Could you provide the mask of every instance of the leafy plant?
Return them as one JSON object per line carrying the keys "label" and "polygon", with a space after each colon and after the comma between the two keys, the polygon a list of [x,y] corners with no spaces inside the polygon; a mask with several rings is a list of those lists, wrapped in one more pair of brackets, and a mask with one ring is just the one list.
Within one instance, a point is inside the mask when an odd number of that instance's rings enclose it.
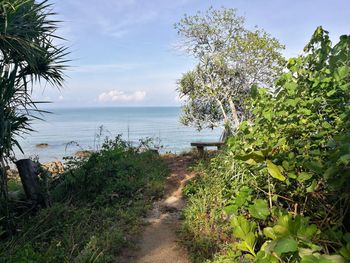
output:
{"label": "leafy plant", "polygon": [[9,216],[7,189],[7,163],[12,160],[13,148],[17,147],[22,150],[16,137],[32,131],[30,124],[32,118],[38,118],[38,113],[43,113],[37,107],[38,102],[32,100],[31,94],[33,87],[41,81],[45,81],[54,86],[61,87],[63,80],[63,72],[66,62],[65,58],[67,54],[66,48],[61,46],[56,45],[55,40],[60,39],[55,33],[57,26],[57,21],[50,19],[54,15],[50,10],[51,6],[46,0],[38,3],[33,0],[0,0],[0,9],[0,124],[0,186],[1,212],[9,219],[6,227],[9,233],[13,230]]}
{"label": "leafy plant", "polygon": [[[252,114],[251,118],[241,123],[237,131],[228,141],[228,149],[224,154],[213,159],[203,172],[207,174],[201,181],[200,188],[212,195],[205,199],[216,200],[216,207],[210,207],[202,218],[212,214],[211,208],[222,212],[220,219],[211,222],[212,236],[220,234],[218,230],[231,228],[231,232],[227,237],[227,232],[216,239],[217,250],[207,257],[217,262],[227,261],[262,262],[344,262],[349,258],[348,251],[350,216],[349,154],[350,124],[350,36],[341,36],[339,42],[333,46],[329,39],[328,32],[318,27],[301,56],[289,60],[285,72],[278,78],[274,92],[267,88],[252,87],[251,97],[246,102],[246,106]],[[188,230],[194,236],[203,233],[201,229],[193,226],[204,224],[205,220],[198,218],[196,223],[192,223],[193,228]],[[199,204],[204,197],[198,193],[191,196],[189,209],[193,210],[191,198]],[[220,191],[210,193],[207,189],[221,187]]]}

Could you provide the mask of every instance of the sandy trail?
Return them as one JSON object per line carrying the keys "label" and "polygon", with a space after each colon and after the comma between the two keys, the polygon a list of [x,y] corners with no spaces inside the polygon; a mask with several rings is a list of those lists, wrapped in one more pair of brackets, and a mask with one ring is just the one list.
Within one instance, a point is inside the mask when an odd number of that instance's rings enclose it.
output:
{"label": "sandy trail", "polygon": [[172,157],[166,159],[171,172],[170,176],[167,179],[165,187],[165,193],[164,198],[154,203],[153,208],[146,219],[149,224],[146,227],[139,245],[139,249],[136,254],[129,258],[128,262],[145,263],[189,263],[188,257],[185,249],[180,246],[177,239],[176,232],[180,224],[180,213],[184,206],[184,201],[182,197],[182,190],[188,180],[193,178],[195,174],[187,172],[187,167],[192,158],[188,157]]}

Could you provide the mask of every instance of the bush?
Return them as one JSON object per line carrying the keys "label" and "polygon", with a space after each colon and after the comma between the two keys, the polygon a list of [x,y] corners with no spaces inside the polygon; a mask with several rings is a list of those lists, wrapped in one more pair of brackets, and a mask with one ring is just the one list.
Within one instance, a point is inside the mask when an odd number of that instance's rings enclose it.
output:
{"label": "bush", "polygon": [[[305,48],[305,55],[290,59],[287,66],[289,70],[281,76],[277,82],[276,91],[272,94],[263,89],[255,87],[252,94],[252,98],[247,104],[254,119],[242,123],[234,137],[230,138],[227,152],[222,156],[214,159],[205,171],[207,175],[195,184],[198,188],[189,199],[189,204],[185,212],[185,233],[192,238],[192,248],[197,252],[202,250],[201,239],[196,238],[203,235],[214,241],[211,245],[217,254],[208,253],[207,258],[213,258],[218,262],[242,261],[247,262],[343,262],[350,259],[349,209],[350,199],[350,157],[350,52],[350,36],[342,36],[338,44],[332,46],[326,31],[319,27],[315,32],[310,42]],[[206,209],[202,215],[196,211],[197,219],[189,212],[198,204]],[[200,225],[210,226],[210,232]],[[210,206],[204,205],[207,200],[211,200]],[[226,230],[225,235],[221,235],[222,229]]]}
{"label": "bush", "polygon": [[53,206],[47,209],[42,210],[36,215],[22,215],[17,221],[17,234],[11,239],[0,241],[0,262],[87,262],[115,262],[124,247],[131,245],[132,237],[139,232],[143,223],[143,218],[150,207],[153,199],[159,197],[163,190],[163,181],[169,172],[158,154],[148,150],[140,151],[140,149],[130,147],[118,137],[112,141],[106,141],[100,152],[93,153],[88,159],[71,159],[68,165],[68,170],[51,184],[51,192],[53,200]]}

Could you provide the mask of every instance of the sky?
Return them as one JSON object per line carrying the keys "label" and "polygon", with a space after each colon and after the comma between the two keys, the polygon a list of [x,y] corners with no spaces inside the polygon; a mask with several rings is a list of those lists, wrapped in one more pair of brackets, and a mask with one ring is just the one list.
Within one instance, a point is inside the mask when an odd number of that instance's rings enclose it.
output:
{"label": "sky", "polygon": [[175,48],[179,38],[173,25],[186,14],[191,15],[199,11],[206,11],[211,5],[215,8],[225,7],[238,9],[238,14],[245,17],[247,27],[252,29],[256,26],[262,28],[287,47],[282,53],[288,58],[300,54],[316,27],[321,25],[330,32],[331,40],[335,43],[341,34],[350,34],[350,0],[219,0],[213,1],[197,0],[49,0],[53,5],[53,11],[58,13],[56,18],[62,21],[57,34],[67,39],[64,43],[69,49],[69,68],[66,72],[66,80],[63,88],[59,89],[43,85],[35,89],[33,96],[37,99],[51,101],[50,107],[80,107],[139,106],[177,106],[181,104],[176,91],[176,81],[195,65],[195,60]]}

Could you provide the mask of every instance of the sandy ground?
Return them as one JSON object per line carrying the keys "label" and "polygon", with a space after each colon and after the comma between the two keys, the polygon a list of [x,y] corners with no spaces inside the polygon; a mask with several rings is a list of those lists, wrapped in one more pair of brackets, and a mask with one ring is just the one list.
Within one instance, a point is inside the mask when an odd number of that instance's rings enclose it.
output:
{"label": "sandy ground", "polygon": [[178,243],[176,232],[180,224],[180,213],[184,206],[184,201],[182,197],[182,190],[187,181],[193,178],[195,174],[187,172],[187,166],[191,160],[190,157],[171,157],[166,159],[171,172],[170,176],[167,179],[165,187],[165,195],[162,199],[154,203],[154,206],[145,220],[148,224],[145,229],[142,237],[138,245],[139,250],[125,258],[125,262],[146,263],[189,263],[186,250]]}

